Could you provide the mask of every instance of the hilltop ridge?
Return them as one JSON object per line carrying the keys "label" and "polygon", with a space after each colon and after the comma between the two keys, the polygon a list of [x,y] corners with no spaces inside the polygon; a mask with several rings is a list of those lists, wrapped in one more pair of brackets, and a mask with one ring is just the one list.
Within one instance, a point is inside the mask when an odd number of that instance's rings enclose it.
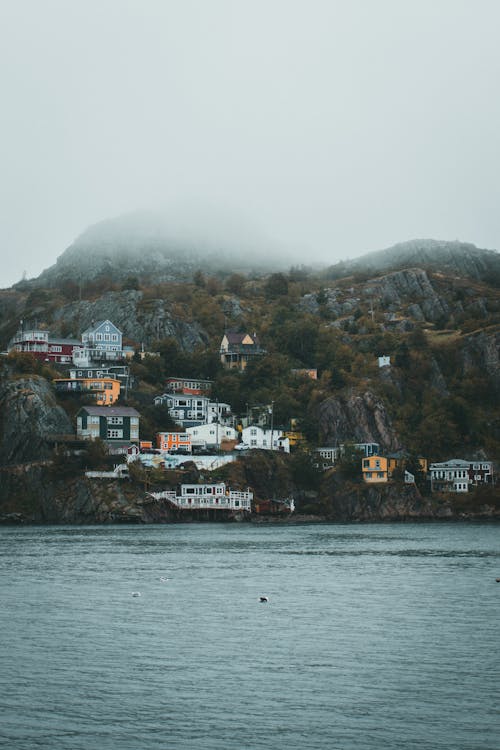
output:
{"label": "hilltop ridge", "polygon": [[414,267],[424,268],[432,271],[500,284],[500,255],[497,251],[478,248],[474,244],[460,241],[449,241],[430,239],[415,239],[402,242],[382,250],[370,252],[354,259],[340,262],[330,267],[326,273],[331,278],[339,278],[354,273],[377,273]]}

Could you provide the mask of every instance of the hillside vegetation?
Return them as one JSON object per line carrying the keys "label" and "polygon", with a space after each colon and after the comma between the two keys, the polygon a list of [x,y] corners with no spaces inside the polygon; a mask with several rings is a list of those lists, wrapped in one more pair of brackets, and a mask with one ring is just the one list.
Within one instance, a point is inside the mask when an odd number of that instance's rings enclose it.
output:
{"label": "hillside vegetation", "polygon": [[[129,393],[129,403],[138,407],[143,415],[141,434],[145,437],[169,426],[165,413],[151,407],[152,396],[163,391],[165,377],[171,375],[213,378],[215,398],[230,403],[236,413],[246,414],[252,407],[274,403],[274,425],[287,428],[297,423],[310,446],[367,441],[379,442],[383,450],[405,449],[438,460],[458,456],[486,455],[493,460],[500,459],[500,289],[494,276],[491,284],[470,269],[471,252],[455,248],[454,273],[449,272],[449,263],[414,265],[418,255],[412,244],[408,268],[401,253],[393,257],[394,268],[387,268],[387,250],[381,254],[381,272],[361,271],[342,276],[339,268],[317,272],[302,266],[270,274],[193,270],[188,281],[174,280],[154,283],[138,274],[117,282],[114,270],[83,282],[76,274],[49,288],[28,281],[0,293],[0,334],[4,348],[20,318],[38,320],[62,335],[76,336],[95,319],[110,318],[123,332],[127,343],[161,354],[132,362],[137,388]],[[225,329],[256,331],[268,354],[254,361],[243,374],[223,370],[218,359],[219,344]],[[498,254],[475,250],[474,257],[479,268],[497,262]],[[318,380],[292,373],[293,369],[316,368]],[[378,355],[390,355],[392,366],[378,369]],[[376,254],[368,256],[372,270],[376,264]],[[428,248],[421,256],[428,260]]]}

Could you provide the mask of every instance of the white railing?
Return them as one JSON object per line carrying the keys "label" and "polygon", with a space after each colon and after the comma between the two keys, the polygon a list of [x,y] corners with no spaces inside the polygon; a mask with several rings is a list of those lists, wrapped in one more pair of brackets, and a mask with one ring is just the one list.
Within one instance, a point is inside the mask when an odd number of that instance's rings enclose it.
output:
{"label": "white railing", "polygon": [[211,493],[205,493],[195,496],[188,496],[185,494],[178,495],[172,490],[164,490],[166,491],[148,493],[149,496],[157,500],[166,500],[180,509],[193,510],[202,509],[225,510],[241,510],[250,511],[253,494],[251,491],[230,491],[225,494],[221,494],[215,495]]}
{"label": "white railing", "polygon": [[89,478],[101,478],[120,479],[124,479],[129,477],[128,466],[125,464],[121,464],[116,466],[113,471],[86,471],[85,476]]}

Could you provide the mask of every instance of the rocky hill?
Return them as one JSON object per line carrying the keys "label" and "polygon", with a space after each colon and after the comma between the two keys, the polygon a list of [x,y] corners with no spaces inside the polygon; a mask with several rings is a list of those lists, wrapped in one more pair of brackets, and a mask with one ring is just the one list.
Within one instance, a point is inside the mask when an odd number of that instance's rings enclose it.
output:
{"label": "rocky hill", "polygon": [[[137,239],[125,232],[119,244],[113,229],[108,250],[102,228],[86,234],[35,282],[0,291],[0,341],[4,349],[20,318],[39,321],[60,336],[76,336],[94,320],[109,318],[123,331],[126,342],[140,350],[143,345],[156,356],[134,359],[131,365],[135,386],[128,392],[128,404],[141,411],[141,437],[150,439],[165,426],[165,413],[153,406],[153,395],[163,392],[165,378],[171,375],[213,379],[213,397],[230,404],[239,416],[273,403],[274,427],[288,429],[297,424],[308,449],[357,442],[378,442],[384,452],[402,449],[437,461],[457,457],[500,460],[500,288],[497,283],[498,254],[458,243],[410,242],[319,273],[295,265],[287,271],[221,271],[217,261],[202,266],[194,256],[164,254],[152,237],[148,250],[143,246],[144,232]],[[2,358],[0,392],[0,458],[4,488],[0,503],[8,514],[17,512],[12,492],[30,499],[34,520],[160,520],[155,509],[141,507],[142,485],[110,491],[95,505],[92,500],[93,486],[82,478],[82,466],[76,462],[73,473],[62,478],[63,463],[48,435],[72,433],[77,402],[57,398],[50,382],[62,371],[12,356]],[[229,478],[237,484],[256,486],[258,493],[294,493],[303,511],[341,520],[474,515],[475,509],[434,503],[423,486],[413,493],[402,489],[370,490],[359,484],[359,467],[347,465],[344,484],[316,471],[306,452],[298,451],[275,466],[263,455],[235,464]],[[223,370],[217,353],[224,329],[257,330],[266,353],[242,374]],[[41,507],[26,487],[44,472]],[[316,381],[295,372],[312,367],[319,373]],[[390,356],[390,366],[378,368],[378,356]],[[489,513],[496,503],[490,498],[479,515]],[[167,255],[176,267],[174,278],[167,272]],[[73,486],[68,500],[69,475]]]}
{"label": "rocky hill", "polygon": [[194,221],[187,226],[179,223],[177,217],[168,217],[162,214],[150,212],[130,214],[103,221],[86,229],[61,255],[54,266],[47,269],[30,283],[36,286],[54,287],[69,280],[78,283],[90,282],[108,276],[121,283],[132,277],[144,283],[151,282],[189,281],[197,269],[227,271],[286,267],[287,260],[276,247],[270,247],[270,243],[250,230],[243,223],[223,221],[207,226],[206,216],[199,227]]}
{"label": "rocky hill", "polygon": [[459,276],[486,282],[500,284],[500,255],[497,251],[481,249],[470,243],[442,241],[430,239],[416,239],[394,245],[386,249],[369,253],[353,260],[343,262],[331,267],[328,273],[333,279],[354,273],[379,273],[391,270],[416,267],[442,273],[448,276]]}

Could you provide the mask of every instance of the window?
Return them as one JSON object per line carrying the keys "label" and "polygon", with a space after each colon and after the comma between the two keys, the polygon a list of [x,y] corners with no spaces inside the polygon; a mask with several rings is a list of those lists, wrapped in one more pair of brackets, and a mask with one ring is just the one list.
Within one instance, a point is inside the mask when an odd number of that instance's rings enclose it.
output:
{"label": "window", "polygon": [[107,436],[108,440],[109,438],[122,439],[123,437],[123,430],[117,429],[108,429],[107,432]]}
{"label": "window", "polygon": [[256,446],[257,445],[257,441],[256,439],[252,439],[250,442],[251,447],[252,446]]}
{"label": "window", "polygon": [[376,459],[378,460],[375,460],[375,467],[376,469],[380,469],[380,460]]}
{"label": "window", "polygon": [[366,472],[366,477],[369,479],[373,478],[372,477],[372,472]]}
{"label": "window", "polygon": [[[108,418],[108,424],[115,425],[119,425],[123,424],[123,417],[114,416]],[[131,422],[132,424],[132,420],[131,418]]]}
{"label": "window", "polygon": [[[364,459],[363,462],[363,468],[368,468],[370,467],[370,463],[369,459]],[[327,457],[329,456],[325,456],[325,458]]]}
{"label": "window", "polygon": [[250,434],[253,436],[257,434],[257,430],[253,428],[250,430]]}
{"label": "window", "polygon": [[384,472],[378,472],[377,475],[378,478],[384,478]]}
{"label": "window", "polygon": [[96,340],[98,341],[102,341],[102,335],[101,333],[97,333],[96,336]]}
{"label": "window", "polygon": [[97,416],[93,416],[91,417],[90,418],[90,423],[93,424],[99,424],[99,417]]}
{"label": "window", "polygon": [[56,353],[62,352],[62,346],[56,345],[51,345],[50,347],[50,351]]}

